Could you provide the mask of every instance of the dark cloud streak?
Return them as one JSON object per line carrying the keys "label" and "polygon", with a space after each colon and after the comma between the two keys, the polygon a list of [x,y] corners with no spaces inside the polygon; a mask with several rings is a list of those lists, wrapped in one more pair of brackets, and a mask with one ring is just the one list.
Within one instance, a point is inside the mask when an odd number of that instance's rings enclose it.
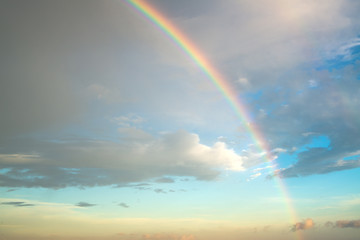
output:
{"label": "dark cloud streak", "polygon": [[93,204],[85,202],[79,202],[74,206],[81,207],[92,207],[97,205],[95,204]]}
{"label": "dark cloud streak", "polygon": [[11,205],[17,207],[28,207],[35,206],[35,204],[31,204],[23,202],[3,202],[0,204],[5,205]]}

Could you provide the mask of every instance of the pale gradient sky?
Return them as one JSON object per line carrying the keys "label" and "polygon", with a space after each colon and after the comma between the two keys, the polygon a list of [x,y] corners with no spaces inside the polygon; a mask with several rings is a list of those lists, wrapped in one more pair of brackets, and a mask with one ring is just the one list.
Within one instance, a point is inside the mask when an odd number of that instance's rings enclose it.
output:
{"label": "pale gradient sky", "polygon": [[[355,0],[242,0],[146,1],[161,13],[189,39],[224,78],[235,94],[235,99],[245,106],[249,123],[239,118],[219,90],[189,56],[155,24],[125,0],[96,1],[92,0],[59,1],[51,0],[0,0],[0,166],[0,240],[30,239],[51,240],[99,239],[138,240],[240,240],[322,240],[356,240],[360,234],[360,26],[360,2]],[[248,124],[259,130],[264,139],[254,139],[268,145],[274,160],[267,163],[264,150],[257,148]]]}

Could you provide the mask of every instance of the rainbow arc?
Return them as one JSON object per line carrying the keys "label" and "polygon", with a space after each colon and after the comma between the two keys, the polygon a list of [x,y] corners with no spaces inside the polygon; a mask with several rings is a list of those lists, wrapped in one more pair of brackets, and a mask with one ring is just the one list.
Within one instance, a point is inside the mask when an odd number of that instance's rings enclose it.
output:
{"label": "rainbow arc", "polygon": [[[173,41],[177,45],[194,61],[207,77],[217,88],[226,100],[237,116],[245,125],[253,141],[257,146],[259,150],[265,153],[264,157],[265,161],[269,163],[273,172],[275,171],[275,165],[274,167],[271,151],[263,135],[256,126],[255,124],[251,123],[248,112],[244,105],[238,99],[237,95],[228,82],[210,62],[195,44],[167,18],[147,2],[143,0],[124,0],[127,2],[150,21],[153,23]],[[279,177],[275,177],[275,180],[282,194],[291,218],[294,225],[297,221],[297,218],[295,210],[283,181]],[[302,240],[303,238],[301,232],[297,230],[297,239]]]}

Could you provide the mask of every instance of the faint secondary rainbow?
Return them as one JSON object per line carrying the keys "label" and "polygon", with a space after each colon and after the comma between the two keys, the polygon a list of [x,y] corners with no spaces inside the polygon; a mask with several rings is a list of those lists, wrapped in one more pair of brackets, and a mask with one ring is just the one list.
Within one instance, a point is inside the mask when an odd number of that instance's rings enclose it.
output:
{"label": "faint secondary rainbow", "polygon": [[[158,11],[144,0],[124,0],[145,16],[149,20],[153,23],[167,35],[172,40],[196,63],[212,82],[224,97],[237,116],[245,125],[253,141],[260,150],[264,152],[266,161],[270,163],[273,161],[271,151],[259,129],[255,125],[251,123],[249,115],[245,107],[238,99],[235,92],[234,92],[229,84],[221,74],[211,64],[197,46],[196,46],[176,27],[172,24],[170,20],[165,17]],[[291,204],[291,200],[284,184],[280,178],[275,178],[278,185],[285,200],[288,209],[291,215],[293,223],[296,223],[297,219],[295,211]],[[298,230],[298,239],[303,239],[301,234]],[[272,168],[274,172],[275,165],[271,164]]]}

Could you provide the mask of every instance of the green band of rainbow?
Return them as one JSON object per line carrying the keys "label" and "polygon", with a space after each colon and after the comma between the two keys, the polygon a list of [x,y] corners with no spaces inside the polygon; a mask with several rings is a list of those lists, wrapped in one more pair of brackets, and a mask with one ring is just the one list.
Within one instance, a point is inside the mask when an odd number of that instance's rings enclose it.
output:
{"label": "green band of rainbow", "polygon": [[[249,116],[245,107],[238,99],[235,92],[234,92],[229,84],[216,69],[210,63],[201,51],[176,27],[172,23],[153,7],[143,0],[124,0],[126,1],[145,16],[159,28],[187,54],[200,68],[212,82],[224,97],[237,116],[245,125],[253,141],[261,151],[265,152],[265,160],[270,163],[273,160],[271,152],[263,136],[255,124],[251,123]],[[294,208],[292,207],[291,200],[283,182],[282,182],[280,178],[275,178],[291,216],[293,223],[296,223],[297,217]],[[303,239],[301,233],[297,230],[297,235],[298,239]],[[276,166],[272,165],[271,164],[273,172]]]}

